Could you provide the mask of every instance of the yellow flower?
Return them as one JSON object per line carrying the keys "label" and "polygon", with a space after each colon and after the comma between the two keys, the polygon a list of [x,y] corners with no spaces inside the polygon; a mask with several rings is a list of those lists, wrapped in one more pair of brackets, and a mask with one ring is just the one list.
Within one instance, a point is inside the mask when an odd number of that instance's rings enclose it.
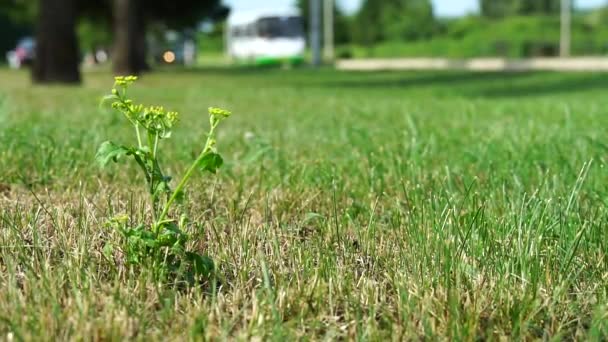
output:
{"label": "yellow flower", "polygon": [[115,85],[118,86],[126,87],[134,82],[139,78],[136,76],[130,75],[132,76],[116,76],[114,77],[115,81]]}
{"label": "yellow flower", "polygon": [[170,111],[166,113],[166,115],[168,122],[172,125],[177,122],[179,116],[178,112],[172,111]]}
{"label": "yellow flower", "polygon": [[229,111],[221,108],[213,107],[209,107],[208,111],[211,116],[229,117],[232,113]]}

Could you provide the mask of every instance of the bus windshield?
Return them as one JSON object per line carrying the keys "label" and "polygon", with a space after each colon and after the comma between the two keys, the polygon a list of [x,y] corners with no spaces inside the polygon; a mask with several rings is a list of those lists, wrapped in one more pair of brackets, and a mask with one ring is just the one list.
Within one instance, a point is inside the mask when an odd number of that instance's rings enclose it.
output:
{"label": "bus windshield", "polygon": [[296,16],[289,17],[268,17],[259,19],[257,22],[258,33],[260,37],[267,38],[277,38],[281,37],[290,38],[295,38],[303,36],[302,19]]}

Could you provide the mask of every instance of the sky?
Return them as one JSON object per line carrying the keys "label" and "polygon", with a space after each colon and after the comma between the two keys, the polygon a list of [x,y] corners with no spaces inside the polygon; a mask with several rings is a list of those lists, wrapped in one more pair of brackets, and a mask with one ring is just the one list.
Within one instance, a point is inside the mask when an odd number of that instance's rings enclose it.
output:
{"label": "sky", "polygon": [[[478,0],[432,0],[436,15],[443,17],[452,17],[464,15],[476,11],[477,9]],[[271,8],[284,6],[293,2],[292,0],[223,0],[237,10],[246,10],[260,8]],[[608,0],[574,0],[575,5],[579,8],[590,8],[608,4]],[[351,13],[357,9],[362,0],[336,0],[342,8]],[[373,0],[377,2],[382,0]]]}

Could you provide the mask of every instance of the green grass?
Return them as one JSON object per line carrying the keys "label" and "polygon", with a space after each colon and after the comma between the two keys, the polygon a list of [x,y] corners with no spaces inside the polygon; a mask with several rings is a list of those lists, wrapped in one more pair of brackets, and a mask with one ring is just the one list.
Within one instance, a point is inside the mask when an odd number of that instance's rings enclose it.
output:
{"label": "green grass", "polygon": [[234,112],[217,137],[227,164],[218,178],[196,177],[185,205],[193,222],[189,229],[198,242],[189,247],[213,256],[219,268],[216,283],[188,290],[155,284],[149,274],[107,261],[101,252],[105,241],[120,238],[103,224],[110,217],[124,212],[135,220],[147,217],[146,196],[130,178],[138,175],[134,165],[99,169],[94,162],[95,150],[102,140],[132,137],[121,118],[98,106],[98,100],[113,85],[109,73],[87,73],[83,87],[31,87],[26,74],[0,70],[0,340],[102,339],[174,340],[227,339],[253,340],[418,339],[426,336],[433,340],[559,339],[600,340],[608,338],[608,120],[607,77],[602,74],[339,73],[334,71],[211,69],[195,71],[168,70],[146,75],[133,90],[133,96],[142,102],[163,104],[182,113],[182,121],[167,151],[169,173],[180,173],[199,150],[189,147],[204,140],[208,106],[226,107]]}

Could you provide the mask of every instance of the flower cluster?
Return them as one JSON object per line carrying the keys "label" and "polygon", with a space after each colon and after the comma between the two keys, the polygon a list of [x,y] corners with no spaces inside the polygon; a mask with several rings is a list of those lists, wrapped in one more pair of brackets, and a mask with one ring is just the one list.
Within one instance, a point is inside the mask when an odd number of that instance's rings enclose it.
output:
{"label": "flower cluster", "polygon": [[135,82],[138,78],[137,76],[116,76],[115,79],[115,86],[117,86],[126,87]]}
{"label": "flower cluster", "polygon": [[178,120],[179,113],[172,111],[167,111],[161,106],[151,106],[140,111],[136,120],[151,133],[158,134],[160,138],[168,138],[170,135],[170,130]]}
{"label": "flower cluster", "polygon": [[227,110],[221,108],[213,107],[209,107],[209,109],[208,110],[210,115],[214,116],[229,117],[231,114],[231,112]]}
{"label": "flower cluster", "polygon": [[[133,125],[143,127],[148,133],[159,138],[168,138],[171,134],[171,128],[177,123],[179,114],[174,111],[167,111],[161,106],[155,106],[145,107],[141,104],[135,105],[126,95],[126,91],[130,85],[137,80],[137,76],[116,76],[115,83],[110,99],[115,100],[112,104],[112,108],[122,112]],[[122,92],[116,88],[121,87]]]}
{"label": "flower cluster", "polygon": [[218,124],[221,120],[230,116],[231,112],[227,110],[221,108],[213,107],[209,107],[208,110],[210,118],[210,122],[211,126],[214,126]]}
{"label": "flower cluster", "polygon": [[138,113],[143,109],[143,105],[134,105],[131,99],[124,99],[117,96],[111,106],[112,108],[122,112],[124,114],[131,120],[135,119],[137,113]]}

